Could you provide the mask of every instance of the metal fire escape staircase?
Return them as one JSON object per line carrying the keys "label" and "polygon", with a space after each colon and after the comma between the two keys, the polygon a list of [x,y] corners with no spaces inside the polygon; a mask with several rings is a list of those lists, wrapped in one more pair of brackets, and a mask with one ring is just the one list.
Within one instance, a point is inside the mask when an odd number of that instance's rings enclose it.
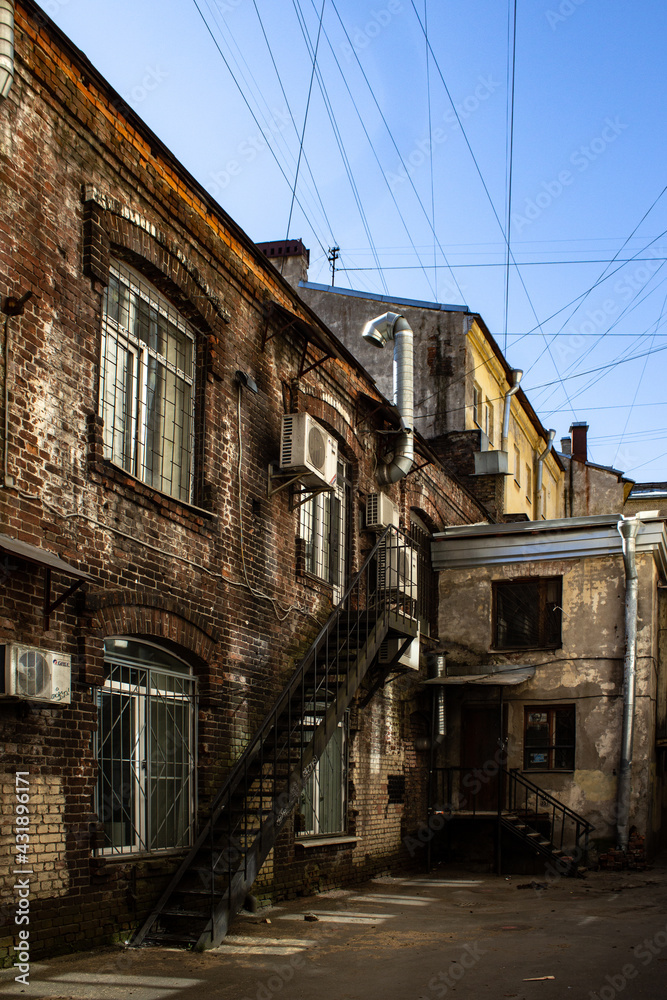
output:
{"label": "metal fire escape staircase", "polygon": [[[411,539],[392,526],[380,536],[363,565],[215,797],[208,820],[152,912],[133,938],[132,944],[173,944],[200,950],[217,946],[226,935],[230,920],[241,907],[279,833],[299,801],[303,789],[331,737],[365,678],[374,691],[393,672],[403,672],[398,661],[418,631],[416,560]],[[390,663],[379,664],[377,655],[384,640],[398,637],[397,651]]]}
{"label": "metal fire escape staircase", "polygon": [[[460,767],[434,768],[431,801],[439,803],[430,806],[430,813],[445,817],[446,822],[455,819],[497,821],[498,830],[507,830],[532,854],[539,854],[546,860],[548,873],[564,876],[578,876],[587,861],[590,834],[594,827],[586,819],[540,787],[515,768],[496,767],[485,772],[484,768],[473,771]],[[480,793],[485,794],[485,789],[492,790],[493,804],[486,800],[480,803]]]}

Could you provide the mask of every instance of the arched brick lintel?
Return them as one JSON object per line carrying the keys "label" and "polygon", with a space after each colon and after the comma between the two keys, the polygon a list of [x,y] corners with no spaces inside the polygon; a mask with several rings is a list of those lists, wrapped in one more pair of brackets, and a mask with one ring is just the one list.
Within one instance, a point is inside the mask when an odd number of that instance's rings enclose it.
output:
{"label": "arched brick lintel", "polygon": [[95,625],[101,644],[106,636],[125,635],[153,640],[176,652],[189,651],[197,662],[193,665],[201,667],[212,662],[217,642],[217,632],[209,628],[205,631],[201,624],[191,620],[202,616],[187,613],[187,609],[170,607],[168,599],[163,603],[167,606],[156,606],[158,602],[153,600],[150,604],[132,603],[121,597],[117,603],[106,602],[96,610]]}

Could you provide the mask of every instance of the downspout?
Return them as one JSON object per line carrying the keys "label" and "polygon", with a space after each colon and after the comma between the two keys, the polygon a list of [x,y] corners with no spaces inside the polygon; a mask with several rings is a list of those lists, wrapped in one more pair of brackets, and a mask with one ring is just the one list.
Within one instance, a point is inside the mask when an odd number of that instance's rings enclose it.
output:
{"label": "downspout", "polygon": [[512,384],[505,396],[501,445],[501,450],[507,452],[508,448],[509,430],[511,402],[511,397],[518,391],[520,382],[524,371],[518,369],[511,370]]}
{"label": "downspout", "polygon": [[0,0],[0,98],[7,98],[12,85],[15,71],[14,50],[14,0]]}
{"label": "downspout", "polygon": [[362,334],[363,338],[379,348],[384,348],[390,340],[394,340],[393,381],[394,403],[400,412],[401,420],[401,432],[397,439],[392,460],[380,466],[377,473],[378,483],[382,485],[394,483],[407,476],[412,467],[414,459],[414,434],[413,430],[414,402],[414,388],[413,331],[403,316],[392,312],[388,312],[366,323]]}
{"label": "downspout", "polygon": [[[441,744],[447,736],[445,686],[441,684],[439,685],[434,685],[434,728],[433,739],[434,747]],[[443,678],[446,674],[446,658],[444,654],[434,654],[431,666],[431,673],[434,678]]]}
{"label": "downspout", "polygon": [[618,783],[617,804],[617,834],[618,846],[622,851],[627,851],[629,836],[629,822],[632,776],[636,673],[637,612],[638,582],[636,566],[636,538],[641,522],[635,518],[623,519],[618,522],[618,530],[621,536],[626,582],[625,605],[625,629],[624,690],[621,748],[621,759]]}
{"label": "downspout", "polygon": [[535,491],[535,503],[536,521],[542,518],[542,498],[543,470],[544,462],[552,447],[556,432],[554,429],[549,429],[547,436],[547,444],[545,449],[539,456],[537,460],[536,480]]}

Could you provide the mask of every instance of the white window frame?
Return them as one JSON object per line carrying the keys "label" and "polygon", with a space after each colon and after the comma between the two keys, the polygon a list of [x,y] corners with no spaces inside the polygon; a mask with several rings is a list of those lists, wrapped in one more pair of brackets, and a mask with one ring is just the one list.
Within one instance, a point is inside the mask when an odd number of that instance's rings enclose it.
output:
{"label": "white window frame", "polygon": [[[347,554],[347,538],[349,513],[346,489],[348,483],[349,465],[339,459],[336,483],[333,491],[322,492],[317,494],[301,506],[299,534],[306,547],[306,571],[333,586],[333,601],[337,604],[341,600],[346,584]],[[339,507],[338,525],[331,524],[332,497],[338,501]],[[332,543],[336,539],[338,543],[338,554],[336,566],[332,568],[330,552]]]}
{"label": "white window frame", "polygon": [[[98,782],[96,788],[96,812],[105,827],[105,844],[95,852],[100,855],[163,853],[186,848],[191,845],[194,826],[196,795],[196,750],[197,746],[196,681],[189,666],[183,662],[183,671],[171,669],[165,655],[172,661],[180,659],[153,644],[128,636],[148,651],[154,651],[154,662],[143,662],[131,656],[124,656],[117,649],[105,654],[107,676],[103,687],[97,691],[98,727],[95,742],[96,757],[98,761]],[[184,809],[185,821],[180,842],[155,846],[156,832],[150,830],[154,793],[158,809],[160,795],[165,798],[164,778],[155,775],[159,762],[151,760],[151,743],[155,734],[150,731],[151,706],[161,703],[173,706],[187,706],[185,734],[180,734],[188,755],[180,792],[176,787],[177,779],[173,781],[174,790],[170,799]],[[130,752],[126,762],[123,756],[123,727],[125,720],[120,720],[120,740],[112,733],[119,715],[111,719],[111,734],[102,731],[104,699],[123,698],[122,713],[129,704]],[[114,837],[113,827],[130,825],[129,843],[123,843],[125,836]],[[114,820],[119,808],[108,810],[109,785],[112,802],[128,802],[120,811],[123,818]],[[125,780],[124,763],[129,763],[129,781]],[[163,687],[155,683],[155,676],[163,676]],[[110,739],[111,751],[105,754],[105,741]],[[112,780],[120,773],[120,789]],[[113,752],[120,742],[120,757]],[[127,641],[120,637],[113,637],[115,641]],[[169,677],[174,679],[169,690]],[[138,679],[145,675],[145,684]]]}
{"label": "white window frame", "polygon": [[[343,836],[347,834],[347,795],[348,773],[348,712],[337,726],[336,735],[340,737],[340,755],[337,759],[340,769],[340,787],[337,791],[335,807],[340,810],[341,822],[337,829],[322,829],[326,822],[327,811],[335,804],[330,801],[325,803],[318,790],[323,787],[323,772],[329,764],[335,738],[332,737],[308,778],[301,794],[299,812],[303,826],[297,833],[298,838],[309,838]],[[306,716],[304,722],[314,729],[321,719],[314,716]],[[307,810],[310,802],[310,816],[303,810]]]}
{"label": "white window frame", "polygon": [[[100,390],[99,408],[104,422],[104,454],[106,459],[157,490],[186,502],[192,502],[194,477],[196,340],[184,319],[158,290],[133,269],[121,262],[111,262],[110,275],[124,291],[119,297],[118,320],[112,316],[108,307],[109,286],[105,291],[103,306]],[[189,344],[190,362],[185,370],[136,335],[138,299],[147,304],[153,315],[157,314]],[[168,372],[175,397],[172,403],[166,391],[162,399],[163,412],[157,417],[159,448],[149,453],[147,441],[149,418],[149,370],[153,366],[165,380]],[[109,386],[109,378],[115,378],[120,355],[131,356],[134,360],[130,389],[127,383]],[[183,423],[165,420],[167,409],[172,407]],[[172,465],[165,470],[165,457],[172,447]],[[155,460],[159,458],[160,472],[154,472]],[[183,406],[178,406],[178,396],[183,394]],[[124,313],[127,325],[121,321]]]}

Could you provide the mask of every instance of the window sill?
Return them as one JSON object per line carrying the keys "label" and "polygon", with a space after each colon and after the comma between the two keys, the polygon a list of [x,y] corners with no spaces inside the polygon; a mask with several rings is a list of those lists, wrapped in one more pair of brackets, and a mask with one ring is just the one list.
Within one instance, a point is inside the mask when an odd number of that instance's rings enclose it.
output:
{"label": "window sill", "polygon": [[114,484],[124,487],[127,491],[132,493],[137,500],[143,500],[160,509],[161,513],[184,515],[188,516],[194,521],[200,521],[203,517],[207,520],[213,520],[218,517],[213,511],[200,507],[157,490],[107,459],[94,463],[93,470]]}
{"label": "window sill", "polygon": [[509,647],[492,646],[488,649],[490,653],[522,653],[545,652],[555,652],[563,648],[562,644],[557,646],[553,645],[540,645],[515,647],[507,646]]}
{"label": "window sill", "polygon": [[313,836],[305,837],[299,837],[295,839],[295,846],[299,846],[305,849],[334,846],[355,846],[361,838],[354,836],[344,835],[322,837]]}
{"label": "window sill", "polygon": [[575,773],[575,768],[568,769],[562,768],[525,768],[520,772],[527,776],[534,774],[571,775]]}

